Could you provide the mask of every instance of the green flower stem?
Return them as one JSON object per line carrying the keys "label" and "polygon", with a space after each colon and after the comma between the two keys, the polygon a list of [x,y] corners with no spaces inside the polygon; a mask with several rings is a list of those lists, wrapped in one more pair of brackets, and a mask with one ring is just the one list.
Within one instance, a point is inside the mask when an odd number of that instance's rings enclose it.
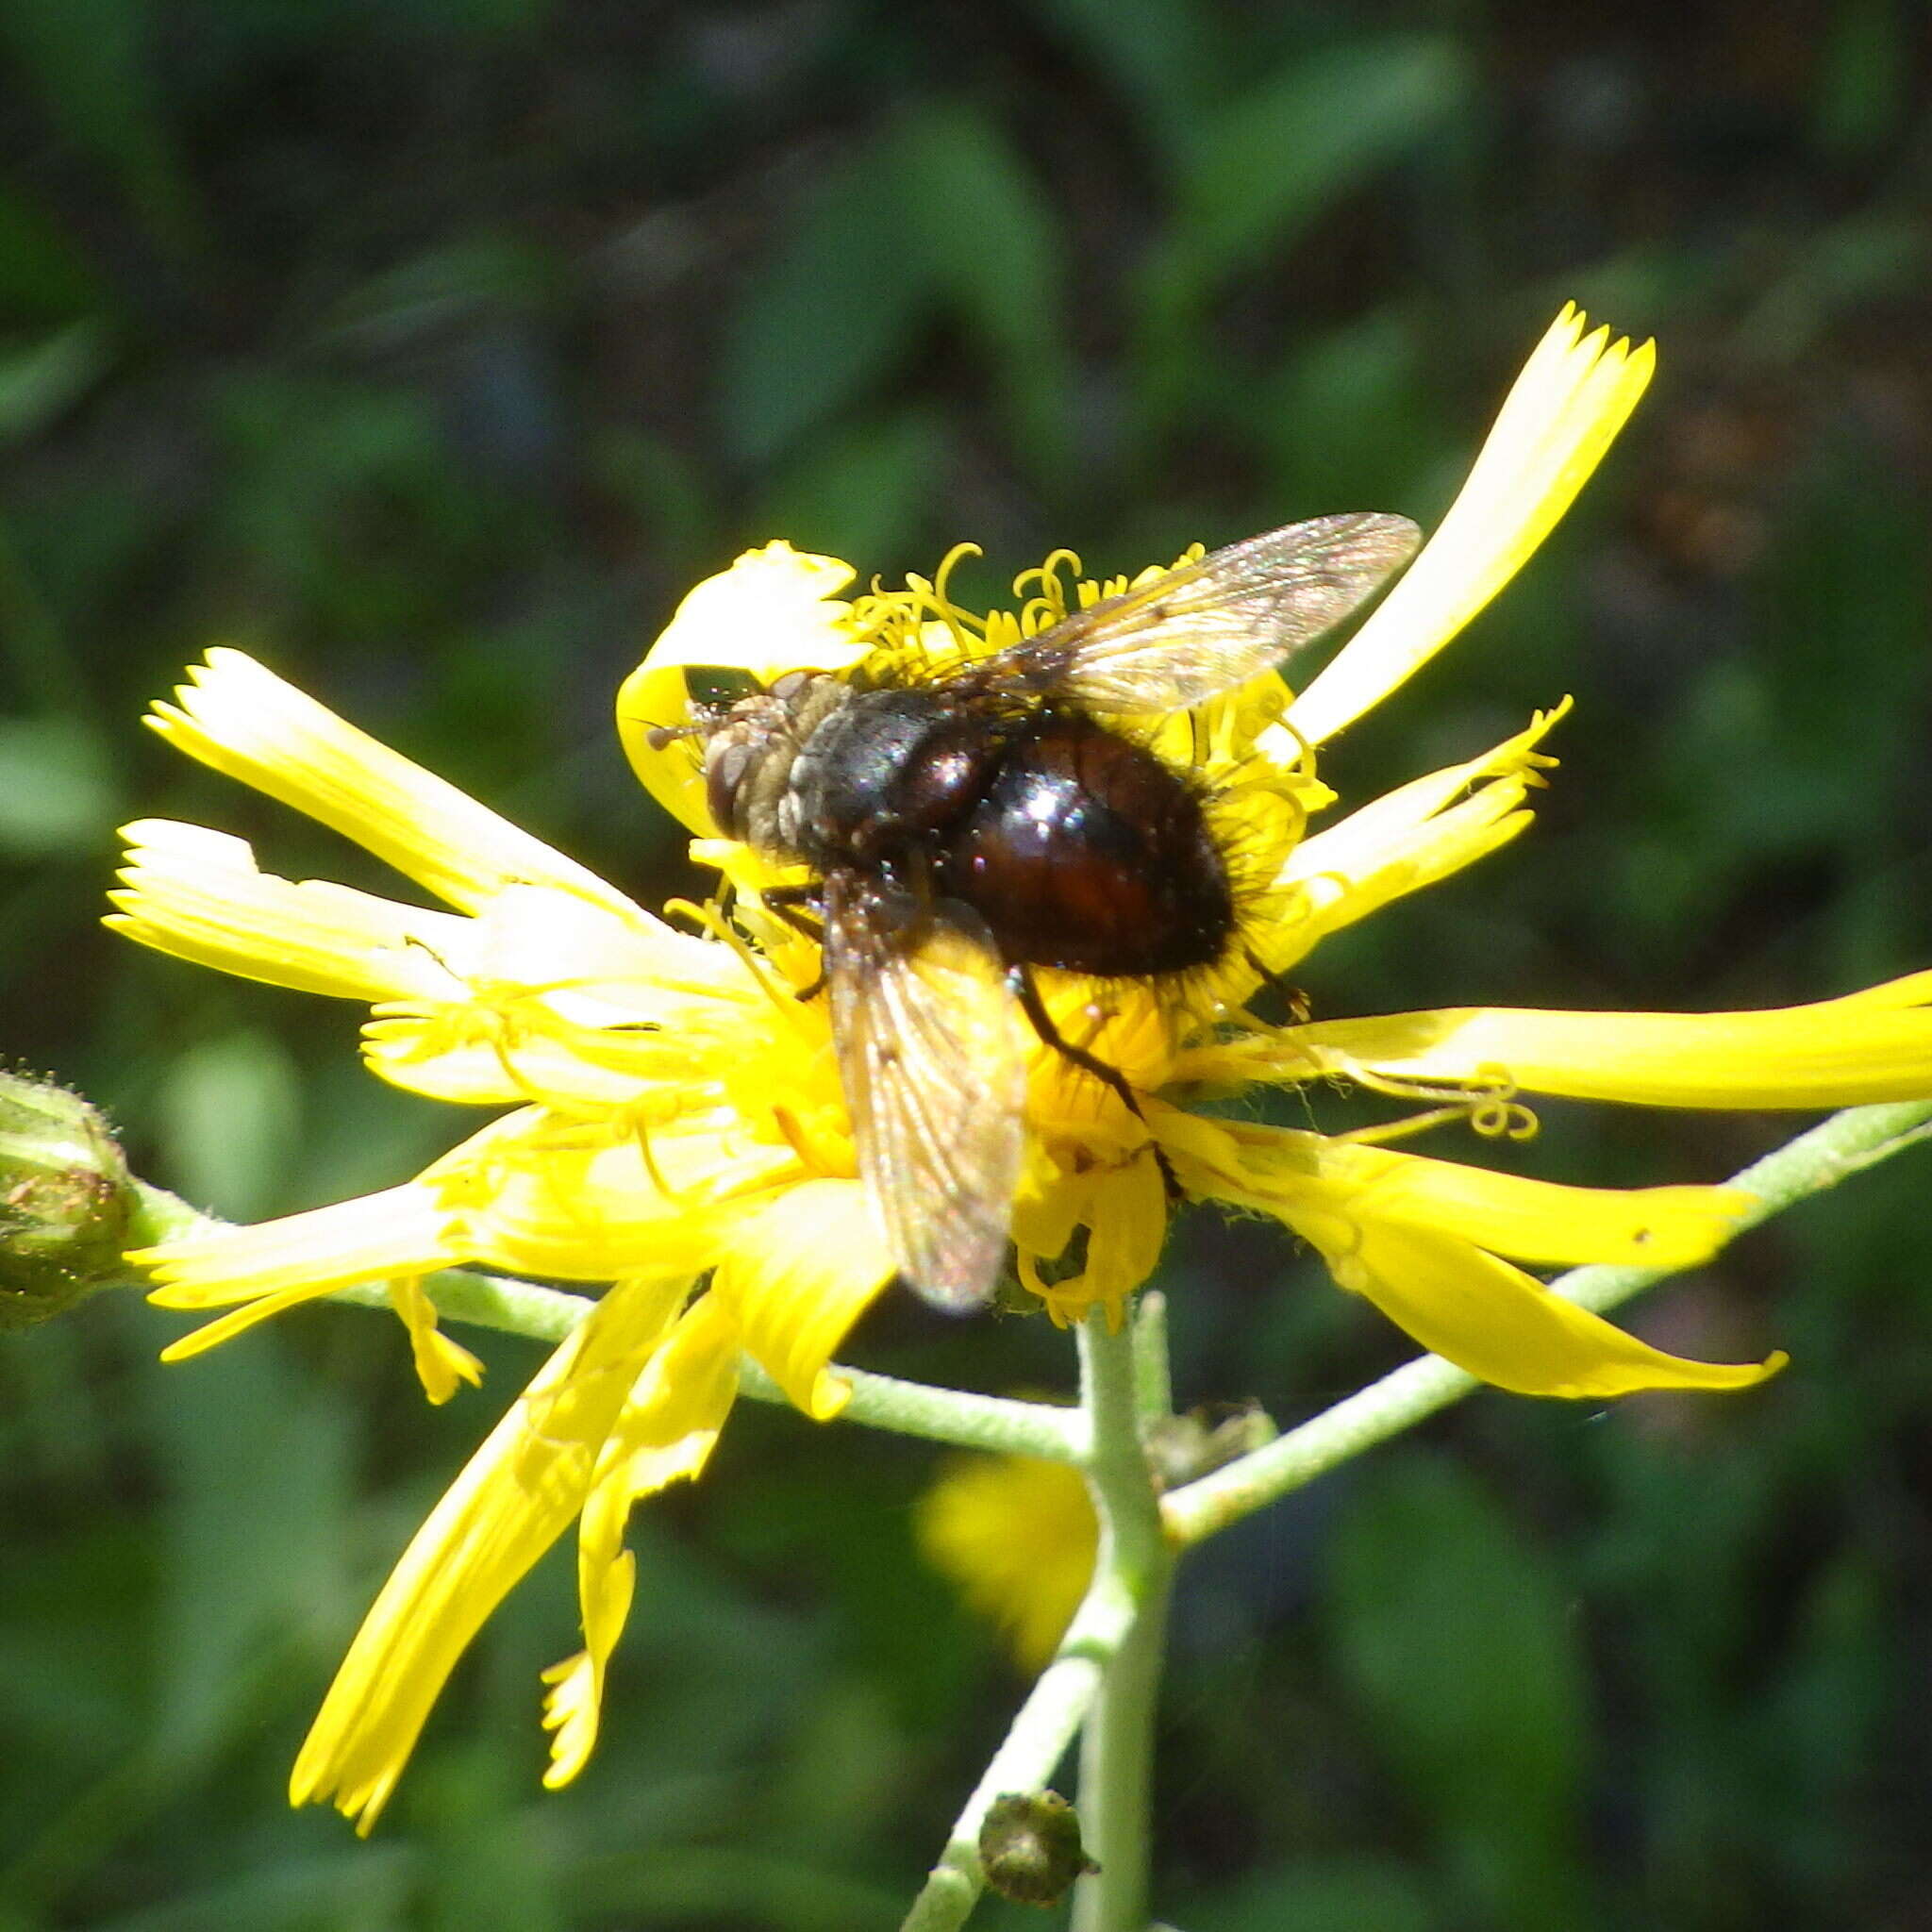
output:
{"label": "green flower stem", "polygon": [[1046,1786],[1099,1693],[1105,1673],[1132,1630],[1140,1607],[1114,1573],[1099,1568],[1062,1641],[1056,1657],[1039,1678],[954,1825],[944,1851],[902,1923],[901,1932],[951,1932],[964,1923],[985,1886],[977,1850],[980,1827],[994,1800],[1006,1792],[1037,1791]]}
{"label": "green flower stem", "polygon": [[[836,1372],[851,1384],[852,1395],[840,1419],[964,1447],[1027,1455],[1063,1463],[1082,1458],[1087,1428],[1077,1409],[936,1388],[844,1367]],[[426,1278],[424,1287],[442,1317],[552,1343],[561,1341],[595,1306],[591,1298],[522,1280],[452,1268]],[[136,1181],[136,1209],[127,1245],[137,1248],[224,1226],[163,1189]],[[757,1400],[786,1402],[783,1391],[758,1364],[746,1357],[741,1361],[741,1391]],[[390,1305],[386,1286],[375,1282],[338,1290],[328,1299],[384,1309]]]}
{"label": "green flower stem", "polygon": [[1097,1701],[1082,1736],[1079,1807],[1085,1848],[1099,1870],[1078,1880],[1069,1932],[1146,1932],[1152,1830],[1152,1779],[1158,1690],[1163,1668],[1174,1557],[1164,1553],[1161,1570],[1141,1579],[1135,1615],[1106,1670]]}
{"label": "green flower stem", "polygon": [[[852,1398],[838,1419],[969,1448],[1030,1456],[1063,1462],[1078,1461],[1082,1433],[1080,1412],[1061,1406],[1023,1402],[918,1384],[877,1374],[839,1367],[835,1372],[852,1384]],[[742,1392],[776,1403],[788,1399],[762,1369],[747,1358],[741,1361]]]}
{"label": "green flower stem", "polygon": [[1167,1300],[1158,1291],[1147,1291],[1138,1298],[1133,1322],[1133,1363],[1136,1408],[1142,1430],[1170,1419],[1174,1408],[1167,1327]]}
{"label": "green flower stem", "polygon": [[[1167,1496],[1162,1509],[1168,1534],[1181,1547],[1196,1543],[1461,1398],[1479,1385],[1474,1378],[1432,1355],[1408,1363],[1252,1454]],[[1843,1110],[1738,1174],[1729,1184],[1757,1197],[1738,1226],[1747,1227],[1878,1162],[1932,1134],[1932,1101],[1865,1106]],[[1551,1291],[1595,1312],[1605,1312],[1677,1270],[1600,1266],[1575,1268],[1551,1284]]]}
{"label": "green flower stem", "polygon": [[1145,1932],[1150,1839],[1149,1814],[1155,1709],[1163,1658],[1165,1614],[1175,1557],[1163,1530],[1158,1496],[1142,1442],[1142,1419],[1154,1387],[1168,1389],[1163,1307],[1155,1297],[1156,1307],[1128,1333],[1113,1335],[1098,1310],[1079,1329],[1085,1404],[1092,1433],[1088,1476],[1102,1531],[1096,1567],[1127,1600],[1133,1611],[1105,1674],[1083,1737],[1078,1799],[1085,1846],[1100,1869],[1078,1882],[1072,1932]]}
{"label": "green flower stem", "polygon": [[1140,1437],[1138,1415],[1144,1353],[1162,1339],[1158,1311],[1147,1336],[1110,1333],[1097,1309],[1077,1330],[1082,1367],[1080,1421],[1088,1450],[1082,1458],[1102,1526],[1094,1575],[1053,1660],[1035,1686],[952,1828],[947,1845],[902,1924],[901,1932],[951,1932],[965,1922],[984,1887],[977,1848],[981,1824],[998,1796],[1044,1789],[1084,1719],[1089,1726],[1078,1794],[1087,1848],[1104,1869],[1080,1884],[1074,1918],[1074,1932],[1144,1932],[1152,1718],[1160,1662],[1166,1592],[1174,1565]]}
{"label": "green flower stem", "polygon": [[[595,1299],[533,1283],[460,1269],[449,1269],[425,1279],[425,1286],[441,1317],[556,1344],[567,1337],[593,1308]],[[360,1283],[333,1291],[326,1299],[347,1305],[381,1309],[391,1307],[390,1292],[385,1282]]]}

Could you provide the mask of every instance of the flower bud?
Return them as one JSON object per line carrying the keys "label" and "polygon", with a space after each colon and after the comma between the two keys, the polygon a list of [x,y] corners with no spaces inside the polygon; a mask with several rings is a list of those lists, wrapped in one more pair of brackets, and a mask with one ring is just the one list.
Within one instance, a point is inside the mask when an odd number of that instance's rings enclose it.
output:
{"label": "flower bud", "polygon": [[27,1328],[62,1311],[94,1288],[121,1275],[121,1253],[134,1202],[125,1158],[98,1112],[79,1097],[50,1082],[0,1073],[0,1332]]}
{"label": "flower bud", "polygon": [[1063,1796],[1048,1790],[1026,1793],[1005,1793],[993,1800],[980,1829],[978,1850],[989,1887],[1000,1895],[1020,1903],[1050,1906],[1058,1902],[1080,1875],[1100,1870],[1085,1854],[1076,1810]]}
{"label": "flower bud", "polygon": [[1234,1461],[1274,1440],[1277,1432],[1274,1423],[1256,1403],[1210,1405],[1165,1419],[1149,1429],[1146,1446],[1149,1463],[1162,1491],[1174,1491]]}

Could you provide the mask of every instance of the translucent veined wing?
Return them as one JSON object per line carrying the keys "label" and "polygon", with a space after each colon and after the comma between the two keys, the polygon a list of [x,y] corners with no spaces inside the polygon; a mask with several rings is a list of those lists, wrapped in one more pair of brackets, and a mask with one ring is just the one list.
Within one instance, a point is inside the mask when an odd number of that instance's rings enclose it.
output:
{"label": "translucent veined wing", "polygon": [[939,1307],[961,1312],[988,1300],[1003,1258],[1022,1153],[1029,1032],[986,927],[962,906],[916,911],[910,899],[834,872],[824,880],[825,958],[835,1045],[854,1129],[858,1166],[889,1246],[909,1286]]}
{"label": "translucent veined wing", "polygon": [[1096,710],[1135,714],[1188,708],[1235,687],[1273,667],[1351,614],[1418,546],[1421,532],[1407,518],[1379,513],[1346,513],[1293,525],[1227,546],[1145,585],[1071,614],[1055,626],[982,662],[972,673],[991,684],[1016,683],[1035,691],[1057,688]]}

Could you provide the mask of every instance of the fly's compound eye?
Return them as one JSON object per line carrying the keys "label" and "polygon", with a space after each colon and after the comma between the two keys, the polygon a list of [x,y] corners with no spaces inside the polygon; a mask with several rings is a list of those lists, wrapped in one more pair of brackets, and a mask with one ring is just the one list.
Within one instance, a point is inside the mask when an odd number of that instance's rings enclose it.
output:
{"label": "fly's compound eye", "polygon": [[764,686],[752,673],[736,667],[688,665],[684,667],[685,683],[691,708],[695,715],[721,718],[744,698],[763,693]]}
{"label": "fly's compound eye", "polygon": [[706,761],[707,806],[715,825],[727,832],[737,824],[738,792],[753,761],[753,750],[745,743],[728,739],[717,739],[709,746]]}
{"label": "fly's compound eye", "polygon": [[708,738],[744,699],[763,694],[763,687],[753,675],[732,667],[683,666],[688,715],[684,724],[653,725],[646,734],[646,741],[652,751],[660,751],[672,744],[696,738]]}

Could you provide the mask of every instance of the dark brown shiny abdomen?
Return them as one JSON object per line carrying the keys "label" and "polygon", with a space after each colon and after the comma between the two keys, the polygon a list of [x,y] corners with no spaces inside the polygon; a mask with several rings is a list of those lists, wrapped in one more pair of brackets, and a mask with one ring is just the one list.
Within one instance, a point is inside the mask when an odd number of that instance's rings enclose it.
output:
{"label": "dark brown shiny abdomen", "polygon": [[1223,953],[1234,925],[1228,877],[1193,792],[1153,755],[1075,713],[1054,713],[1011,748],[989,787],[944,841],[936,882],[942,892],[969,903],[981,914],[1008,962],[1052,966],[1107,977],[1184,971],[1209,963]]}

